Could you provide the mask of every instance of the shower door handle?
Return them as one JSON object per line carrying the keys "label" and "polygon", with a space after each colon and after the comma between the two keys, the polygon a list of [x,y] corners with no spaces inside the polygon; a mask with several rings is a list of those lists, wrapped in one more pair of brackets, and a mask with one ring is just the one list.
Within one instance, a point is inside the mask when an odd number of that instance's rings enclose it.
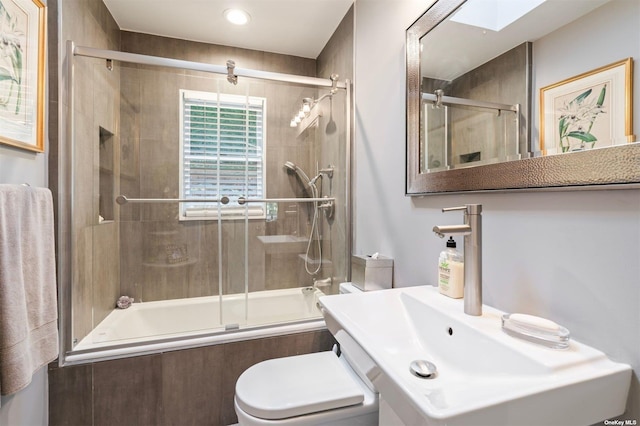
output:
{"label": "shower door handle", "polygon": [[220,203],[224,205],[228,204],[230,200],[229,197],[224,196],[218,199],[211,198],[187,199],[179,199],[163,198],[159,199],[153,198],[129,198],[124,195],[120,195],[114,200],[120,205],[131,203],[181,203],[185,202],[194,203]]}
{"label": "shower door handle", "polygon": [[296,203],[303,202],[331,202],[335,203],[335,198],[281,198],[259,199],[252,199],[243,197],[239,197],[237,200],[238,204],[242,205],[250,203],[280,202]]}

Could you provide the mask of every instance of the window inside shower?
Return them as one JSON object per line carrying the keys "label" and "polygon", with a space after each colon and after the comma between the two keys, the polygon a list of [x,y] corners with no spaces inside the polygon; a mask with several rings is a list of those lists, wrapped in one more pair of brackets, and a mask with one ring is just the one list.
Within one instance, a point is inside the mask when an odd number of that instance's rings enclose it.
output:
{"label": "window inside shower", "polygon": [[[234,330],[321,319],[315,303],[319,295],[337,293],[339,283],[348,277],[347,217],[348,98],[345,86],[322,85],[239,77],[236,84],[229,83],[227,75],[114,60],[107,68],[104,59],[75,55],[72,77],[72,189],[71,259],[72,265],[70,347],[91,350],[93,346],[136,344],[134,339],[179,338],[183,334],[228,333]],[[301,126],[291,127],[291,116],[300,112],[305,99],[314,101]],[[105,192],[105,175],[100,173],[100,161],[107,156],[112,159],[109,192]],[[134,303],[127,309],[117,309],[117,301],[125,295]],[[100,221],[100,212],[111,209],[113,218]],[[106,133],[111,140],[108,145],[98,143]],[[302,69],[297,63],[287,65],[291,70]]]}
{"label": "window inside shower", "polygon": [[266,98],[197,91],[180,90],[180,199],[214,199],[226,196],[234,200],[226,204],[203,202],[186,202],[180,204],[180,219],[185,220],[222,217],[230,219],[241,218],[247,213],[251,218],[265,219],[265,203],[249,205],[246,209],[241,207],[237,200],[241,197],[260,199],[264,198],[266,126],[266,117],[267,107]]}

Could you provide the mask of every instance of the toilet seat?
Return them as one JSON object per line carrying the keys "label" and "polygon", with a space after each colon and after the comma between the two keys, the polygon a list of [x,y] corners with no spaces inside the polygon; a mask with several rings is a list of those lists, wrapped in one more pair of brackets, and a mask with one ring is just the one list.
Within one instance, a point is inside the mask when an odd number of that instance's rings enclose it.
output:
{"label": "toilet seat", "polygon": [[247,369],[239,378],[236,384],[235,402],[240,409],[249,415],[260,419],[273,420],[283,419],[362,404],[365,399],[363,384],[358,382],[354,375],[349,373],[335,353],[328,351],[263,361]]}

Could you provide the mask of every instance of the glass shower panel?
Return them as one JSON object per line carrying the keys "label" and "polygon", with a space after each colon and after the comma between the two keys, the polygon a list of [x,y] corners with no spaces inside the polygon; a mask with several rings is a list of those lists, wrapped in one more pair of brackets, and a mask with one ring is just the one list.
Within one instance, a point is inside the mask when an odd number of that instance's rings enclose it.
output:
{"label": "glass shower panel", "polygon": [[458,168],[491,163],[505,160],[518,155],[516,113],[512,111],[502,111],[485,108],[468,107],[459,105],[450,106],[451,149],[450,158],[452,167]]}
{"label": "glass shower panel", "polygon": [[195,198],[206,197],[227,198],[229,202],[216,204],[212,211],[186,203],[180,215],[184,221],[198,219],[217,223],[218,296],[220,305],[220,323],[227,331],[251,325],[248,303],[248,291],[262,281],[248,239],[251,234],[263,235],[266,215],[265,202],[243,202],[247,200],[264,199],[266,146],[267,142],[266,134],[270,103],[262,83],[244,79],[231,86],[225,77],[212,77],[195,74],[186,77],[182,95],[190,100],[184,112],[182,128],[184,141],[182,183],[184,190],[180,197]]}
{"label": "glass shower panel", "polygon": [[517,112],[510,110],[460,105],[443,105],[436,107],[430,102],[424,102],[421,117],[421,131],[424,136],[421,140],[421,172],[430,172],[488,164],[496,162],[519,158],[519,145],[517,131],[518,127]]}
{"label": "glass shower panel", "polygon": [[425,154],[421,157],[420,172],[444,170],[448,169],[450,164],[449,157],[449,144],[448,113],[449,107],[445,105],[436,107],[430,103],[423,103],[423,114],[421,114],[421,132],[425,137],[421,139],[422,146],[421,151]]}
{"label": "glass shower panel", "polygon": [[85,75],[84,84],[79,84],[72,93],[75,119],[73,131],[75,138],[72,166],[74,173],[71,195],[72,209],[72,283],[74,290],[71,295],[73,304],[71,337],[74,343],[82,340],[114,307],[118,292],[119,258],[119,237],[114,195],[119,190],[117,176],[119,168],[118,158],[119,146],[117,127],[119,95],[109,89],[119,84],[120,76],[119,69],[110,70],[96,65],[95,61],[83,61],[76,65],[76,71]]}
{"label": "glass shower panel", "polygon": [[[321,294],[334,294],[347,274],[345,253],[346,199],[347,98],[344,91],[241,77],[234,86],[223,75],[101,60],[75,56],[73,83],[73,130],[72,244],[73,264],[72,299],[72,333],[75,349],[91,349],[91,345],[130,344],[161,338],[173,338],[321,318],[315,303]],[[312,105],[301,126],[291,127],[291,119],[309,99]],[[132,304],[118,303],[125,295]]]}
{"label": "glass shower panel", "polygon": [[[316,308],[317,299],[320,295],[337,293],[339,284],[346,276],[345,236],[344,231],[346,216],[345,204],[346,192],[345,187],[346,165],[343,158],[346,147],[346,97],[344,92],[331,92],[326,89],[307,89],[289,104],[289,113],[281,121],[282,136],[278,142],[282,147],[268,182],[268,198],[275,201],[271,204],[271,213],[266,222],[266,235],[258,237],[258,246],[262,252],[264,268],[264,289],[281,291],[282,299],[298,299],[297,303],[284,303],[275,310],[280,313],[270,320],[274,322],[284,322],[304,318],[320,317],[320,312]],[[290,120],[303,105],[303,99],[312,106],[297,127],[288,126]],[[275,298],[271,303],[278,303]]]}

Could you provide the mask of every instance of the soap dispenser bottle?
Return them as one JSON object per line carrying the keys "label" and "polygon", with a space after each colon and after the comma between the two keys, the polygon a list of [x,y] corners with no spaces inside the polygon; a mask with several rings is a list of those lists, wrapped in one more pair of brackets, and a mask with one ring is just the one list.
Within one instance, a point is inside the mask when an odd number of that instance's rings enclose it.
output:
{"label": "soap dispenser bottle", "polygon": [[446,249],[440,253],[438,265],[438,283],[439,291],[443,294],[453,298],[462,298],[464,289],[464,269],[463,256],[456,248],[456,242],[451,236],[446,244]]}

